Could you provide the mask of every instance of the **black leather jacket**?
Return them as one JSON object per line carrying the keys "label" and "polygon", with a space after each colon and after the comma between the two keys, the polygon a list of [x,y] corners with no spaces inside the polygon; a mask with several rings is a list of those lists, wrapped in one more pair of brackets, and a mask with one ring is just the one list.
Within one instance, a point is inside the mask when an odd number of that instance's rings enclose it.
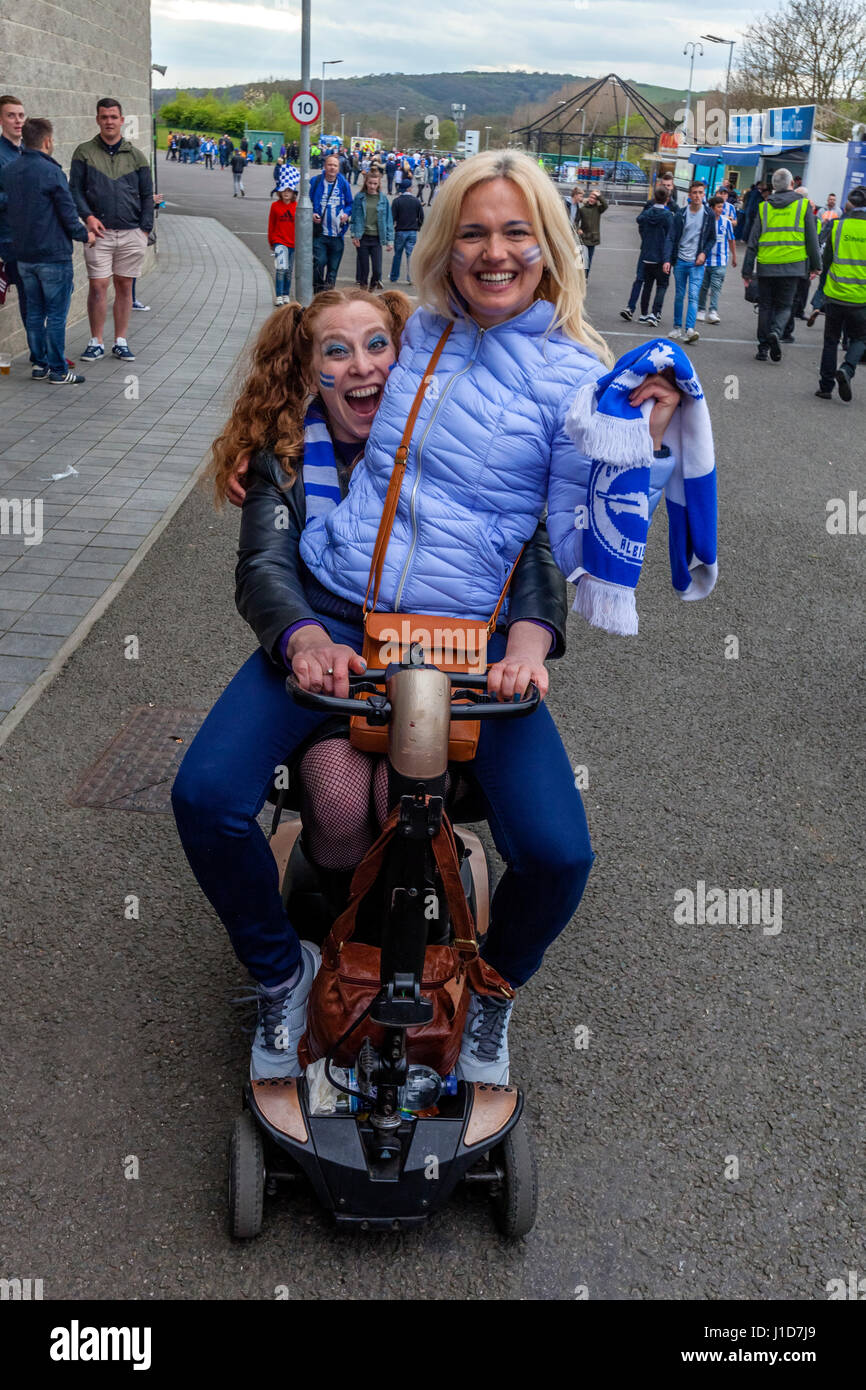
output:
{"label": "black leather jacket", "polygon": [[[269,657],[282,668],[280,639],[287,627],[307,617],[321,622],[321,612],[360,623],[360,606],[328,593],[308,570],[298,551],[306,516],[304,488],[300,472],[293,485],[286,487],[286,474],[272,452],[255,452],[250,462],[242,514],[236,574],[236,605],[241,616],[249,623]],[[547,657],[558,658],[564,653],[567,612],[566,583],[552,556],[546,525],[542,520],[522,554],[509,589],[508,616],[502,627],[519,620],[536,619],[552,627],[556,637]],[[349,473],[337,461],[343,496],[347,491]]]}

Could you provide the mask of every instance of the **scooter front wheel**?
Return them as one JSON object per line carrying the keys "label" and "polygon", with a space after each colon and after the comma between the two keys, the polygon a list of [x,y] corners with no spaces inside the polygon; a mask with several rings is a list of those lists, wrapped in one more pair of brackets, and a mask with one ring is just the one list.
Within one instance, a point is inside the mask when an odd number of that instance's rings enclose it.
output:
{"label": "scooter front wheel", "polygon": [[252,1239],[260,1233],[263,1217],[264,1181],[264,1161],[261,1135],[250,1113],[246,1111],[235,1120],[229,1143],[228,1197],[230,1233],[236,1239]]}
{"label": "scooter front wheel", "polygon": [[528,1234],[536,1221],[538,1192],[537,1171],[534,1148],[522,1117],[491,1154],[491,1160],[501,1168],[503,1177],[493,1198],[494,1219],[500,1232],[509,1239],[516,1239]]}

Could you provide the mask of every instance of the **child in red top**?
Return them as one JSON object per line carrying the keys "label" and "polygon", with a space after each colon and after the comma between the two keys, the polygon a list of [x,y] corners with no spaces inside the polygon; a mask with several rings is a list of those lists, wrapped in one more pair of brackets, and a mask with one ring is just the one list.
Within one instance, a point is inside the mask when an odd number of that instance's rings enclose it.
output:
{"label": "child in red top", "polygon": [[291,280],[295,243],[295,215],[300,178],[298,168],[286,165],[280,172],[277,182],[278,199],[270,206],[268,224],[268,240],[274,254],[275,266],[275,305],[280,306],[291,302]]}

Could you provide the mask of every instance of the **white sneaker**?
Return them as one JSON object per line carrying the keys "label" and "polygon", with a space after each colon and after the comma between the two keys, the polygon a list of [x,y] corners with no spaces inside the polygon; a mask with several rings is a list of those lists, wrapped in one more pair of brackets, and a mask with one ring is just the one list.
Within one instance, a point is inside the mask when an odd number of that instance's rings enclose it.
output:
{"label": "white sneaker", "polygon": [[282,296],[276,296],[273,302],[275,307],[279,307],[283,305],[284,301]]}
{"label": "white sneaker", "polygon": [[711,324],[717,324],[720,322],[720,318],[717,312],[711,309],[707,315],[706,321]]}
{"label": "white sneaker", "polygon": [[470,990],[469,1003],[459,1057],[455,1069],[458,1078],[466,1081],[500,1085],[507,1084],[509,1077],[509,1057],[507,1032],[514,1001],[479,995]]}
{"label": "white sneaker", "polygon": [[682,329],[678,327],[674,327],[668,336],[672,339],[679,339],[683,337],[683,333]]}
{"label": "white sneaker", "polygon": [[699,340],[700,335],[694,328],[683,334],[683,342],[689,344]]}
{"label": "white sneaker", "polygon": [[698,321],[704,321],[706,318],[706,311],[702,310],[699,310],[696,317]]}
{"label": "white sneaker", "polygon": [[251,1080],[297,1076],[303,1072],[298,1057],[298,1045],[306,1027],[307,1005],[312,985],[321,963],[321,953],[313,943],[301,941],[302,973],[296,984],[275,994],[267,993],[260,984],[256,989],[258,1020],[251,1055],[250,1074]]}

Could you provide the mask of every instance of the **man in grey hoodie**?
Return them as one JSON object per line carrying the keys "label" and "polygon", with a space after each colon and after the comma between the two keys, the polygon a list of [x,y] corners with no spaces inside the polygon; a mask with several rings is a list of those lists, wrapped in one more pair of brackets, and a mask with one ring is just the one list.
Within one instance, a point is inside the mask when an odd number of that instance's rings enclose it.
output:
{"label": "man in grey hoodie", "polygon": [[777,169],[772,176],[773,193],[758,207],[748,242],[743,268],[743,277],[746,284],[757,274],[759,299],[757,361],[781,361],[781,338],[789,320],[799,278],[821,271],[821,258],[815,217],[808,200],[793,189],[793,176],[788,169]]}

